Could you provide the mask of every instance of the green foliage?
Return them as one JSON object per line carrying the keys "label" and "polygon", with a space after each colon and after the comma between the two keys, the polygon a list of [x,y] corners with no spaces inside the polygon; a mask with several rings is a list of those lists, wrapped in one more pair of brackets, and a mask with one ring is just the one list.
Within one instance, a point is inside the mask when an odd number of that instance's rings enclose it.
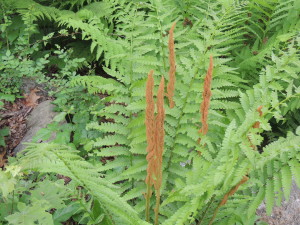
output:
{"label": "green foliage", "polygon": [[[82,160],[83,159],[76,154],[77,153],[74,149],[59,145],[43,144],[45,145],[32,145],[26,149],[27,153],[26,154],[19,163],[23,170],[36,169],[43,173],[51,172],[64,174],[66,176],[70,177],[76,185],[85,187],[89,194],[90,194],[95,198],[99,200],[100,206],[105,214],[105,219],[110,225],[113,219],[117,221],[121,219],[126,223],[131,224],[144,224],[138,217],[136,212],[121,198],[117,195],[116,187],[104,178],[99,178],[102,176],[99,172],[98,168]],[[36,149],[36,147],[41,147],[40,151],[31,151],[32,149]],[[29,165],[28,160],[32,162]]]}
{"label": "green foliage", "polygon": [[[175,20],[176,60],[175,108],[169,109],[166,99],[165,142],[163,160],[163,180],[159,223],[165,225],[184,224],[254,224],[257,219],[255,211],[265,198],[267,213],[271,213],[274,205],[289,197],[292,179],[299,185],[300,148],[299,117],[297,117],[300,106],[299,53],[299,3],[295,0],[283,1],[279,0],[261,1],[257,0],[241,1],[180,1],[133,1],[121,0],[96,2],[72,0],[62,3],[57,1],[49,2],[26,0],[13,0],[10,6],[23,20],[27,37],[34,37],[38,23],[50,23],[77,35],[77,40],[68,46],[71,50],[64,50],[58,45],[53,53],[58,55],[58,62],[63,64],[61,71],[55,78],[72,89],[59,91],[55,102],[61,112],[47,128],[41,130],[33,141],[48,140],[53,132],[57,135],[52,144],[31,144],[13,165],[18,166],[23,173],[33,170],[40,173],[61,174],[72,179],[72,187],[80,187],[91,200],[62,206],[58,200],[51,203],[56,210],[51,217],[56,222],[63,222],[71,217],[80,223],[89,224],[144,224],[145,199],[143,195],[146,191],[145,181],[147,164],[145,116],[145,80],[150,69],[154,70],[156,85],[162,74],[168,80],[168,31]],[[215,58],[212,85],[212,96],[208,118],[209,132],[204,136],[198,132],[201,126],[199,111],[202,100],[203,84],[210,54]],[[90,49],[91,59],[100,64],[109,78],[98,76],[92,72],[84,76],[73,77],[83,60],[69,55],[68,51],[79,52],[82,46],[76,43],[86,43]],[[14,177],[7,177],[3,197],[7,198],[12,192],[17,181]],[[20,204],[15,218],[8,216],[2,217],[9,221],[21,219],[21,210],[31,212],[34,206]],[[239,186],[234,195],[230,195],[227,202],[220,207],[220,203],[228,193],[236,187],[246,175],[250,180]],[[38,221],[49,220],[48,209],[41,200]],[[66,117],[69,123],[58,125]],[[4,30],[11,26],[7,21]],[[49,37],[48,45],[53,45]],[[32,190],[41,190],[37,186]]]}
{"label": "green foliage", "polygon": [[47,54],[45,57],[38,59],[34,61],[28,58],[28,55],[33,53],[38,48],[31,48],[28,52],[28,47],[21,44],[12,51],[8,50],[2,54],[1,53],[1,57],[0,70],[2,71],[1,76],[1,93],[6,94],[14,94],[18,93],[20,89],[21,83],[23,77],[41,77],[43,73],[42,72],[47,61]]}
{"label": "green foliage", "polygon": [[7,128],[2,128],[4,129],[0,129],[0,146],[5,146],[5,142],[4,137],[9,135],[9,129]]}

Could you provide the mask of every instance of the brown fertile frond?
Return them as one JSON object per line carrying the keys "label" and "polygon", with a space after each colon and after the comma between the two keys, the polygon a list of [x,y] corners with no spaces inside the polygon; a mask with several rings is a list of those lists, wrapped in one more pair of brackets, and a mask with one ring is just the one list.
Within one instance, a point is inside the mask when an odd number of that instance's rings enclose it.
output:
{"label": "brown fertile frond", "polygon": [[231,196],[237,191],[240,186],[249,180],[249,177],[248,176],[244,176],[242,180],[236,185],[226,194],[225,195],[222,200],[216,208],[214,212],[213,216],[209,222],[209,225],[213,225],[212,224],[221,206],[225,205],[227,201],[229,196]]}
{"label": "brown fertile frond", "polygon": [[148,153],[146,158],[148,162],[147,172],[147,176],[145,181],[147,185],[147,192],[145,196],[146,200],[146,221],[150,221],[150,200],[152,193],[151,187],[153,184],[155,189],[156,195],[155,218],[155,224],[158,224],[158,219],[160,200],[160,190],[162,182],[162,159],[164,147],[164,137],[165,133],[164,128],[165,111],[164,106],[164,77],[162,76],[160,84],[158,89],[157,100],[157,113],[155,117],[154,113],[155,109],[153,95],[154,80],[153,77],[153,70],[151,70],[148,75],[146,87],[146,118],[145,125],[146,123],[147,147],[147,153]]}
{"label": "brown fertile frond", "polygon": [[208,130],[208,121],[207,123],[208,117],[208,113],[210,104],[211,94],[211,85],[213,70],[213,58],[214,57],[210,56],[210,61],[209,66],[204,82],[204,88],[202,96],[203,96],[203,100],[200,109],[201,116],[202,128],[198,131],[204,135],[207,134]]}
{"label": "brown fertile frond", "polygon": [[147,146],[147,153],[148,153],[146,158],[148,162],[147,172],[146,183],[152,186],[153,182],[152,172],[154,168],[153,161],[154,163],[155,147],[155,142],[154,138],[155,130],[155,121],[154,114],[155,108],[153,96],[154,81],[153,76],[154,71],[152,70],[148,73],[148,77],[146,85],[146,114],[145,118],[146,118],[145,122],[146,126]]}
{"label": "brown fertile frond", "polygon": [[238,189],[240,186],[249,180],[249,177],[245,176],[244,176],[242,180],[235,186],[225,195],[220,203],[220,206],[225,205],[228,199],[228,197],[232,196]]}
{"label": "brown fertile frond", "polygon": [[155,211],[155,225],[158,225],[158,220],[160,201],[160,190],[162,182],[162,165],[164,145],[164,134],[165,136],[164,125],[165,114],[164,103],[164,77],[162,76],[158,91],[157,98],[157,114],[155,120],[155,129],[156,127],[155,134],[155,174],[154,185],[156,196],[156,203],[154,211]]}
{"label": "brown fertile frond", "polygon": [[175,89],[175,84],[176,76],[175,78],[176,68],[175,52],[174,37],[174,31],[176,24],[176,22],[174,22],[169,32],[169,40],[168,44],[169,52],[169,62],[170,66],[169,73],[169,82],[167,86],[167,96],[169,100],[170,108],[173,108],[175,105],[173,98]]}
{"label": "brown fertile frond", "polygon": [[162,180],[162,159],[164,147],[164,133],[165,135],[164,126],[165,113],[164,104],[164,77],[162,76],[159,87],[157,97],[157,114],[155,120],[155,175],[156,179],[154,181],[154,186],[156,190],[159,190],[161,186]]}

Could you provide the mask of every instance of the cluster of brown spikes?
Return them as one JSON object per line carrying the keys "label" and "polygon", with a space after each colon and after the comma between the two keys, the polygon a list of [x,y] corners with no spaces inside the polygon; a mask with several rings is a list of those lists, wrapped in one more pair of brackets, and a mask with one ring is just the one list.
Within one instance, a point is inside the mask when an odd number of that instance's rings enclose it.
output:
{"label": "cluster of brown spikes", "polygon": [[[164,102],[164,77],[162,76],[157,95],[157,99],[156,106],[157,112],[155,116],[155,104],[153,95],[154,81],[153,76],[154,72],[152,69],[148,75],[146,87],[146,118],[145,125],[146,123],[147,147],[147,156],[146,158],[148,162],[146,182],[147,188],[147,192],[145,196],[146,200],[146,219],[149,223],[150,217],[150,199],[152,195],[152,186],[154,186],[156,196],[155,219],[155,224],[158,224],[158,216],[160,201],[160,190],[162,182],[162,158],[164,147],[164,121],[165,117]],[[169,32],[169,40],[168,44],[169,52],[169,62],[170,66],[169,73],[169,79],[166,96],[168,97],[170,108],[174,108],[175,104],[173,99],[175,90],[175,85],[176,79],[175,75],[176,71],[175,48],[174,41],[174,31],[176,24],[174,22]],[[200,108],[202,127],[199,132],[204,135],[208,132],[208,113],[211,96],[211,85],[213,70],[213,57],[211,56],[208,70],[204,82],[203,101]]]}
{"label": "cluster of brown spikes", "polygon": [[[145,181],[147,185],[146,202],[146,220],[149,221],[150,219],[150,199],[152,195],[152,185],[154,185],[156,196],[155,219],[155,224],[158,224],[158,216],[160,201],[160,190],[162,182],[162,158],[164,146],[164,120],[165,116],[164,103],[164,77],[162,76],[157,95],[157,104],[156,102],[157,113],[155,117],[155,105],[153,95],[154,82],[153,75],[154,71],[152,70],[148,73],[148,78],[146,86],[146,118],[145,125],[146,123],[147,147],[147,153],[148,153],[146,158],[148,162],[147,172],[147,176]],[[175,89],[175,77],[176,69],[175,54],[174,35],[174,31],[176,24],[174,22],[169,32],[169,40],[168,44],[169,52],[169,61],[170,65],[169,74],[169,81],[167,87],[167,91],[166,96],[168,97],[170,108],[173,108],[175,105],[173,98]]]}
{"label": "cluster of brown spikes", "polygon": [[[156,106],[157,110],[157,114],[155,116],[155,105],[153,95],[154,82],[153,75],[154,71],[152,70],[148,73],[148,78],[146,86],[146,118],[145,125],[146,123],[147,147],[147,156],[146,158],[148,162],[147,172],[147,176],[145,181],[147,185],[147,192],[145,196],[146,200],[146,220],[149,221],[150,219],[150,199],[152,195],[152,186],[154,185],[156,197],[155,218],[155,224],[158,224],[158,216],[160,201],[160,190],[162,182],[162,158],[164,146],[164,120],[165,116],[164,103],[164,77],[162,76],[157,95],[157,101]],[[173,98],[175,89],[175,77],[176,69],[175,54],[174,35],[174,31],[176,24],[174,22],[169,32],[169,40],[168,44],[169,52],[169,61],[170,65],[169,74],[169,81],[167,87],[167,91],[166,96],[168,97],[170,108],[173,108],[175,105]]]}
{"label": "cluster of brown spikes", "polygon": [[147,145],[147,159],[148,163],[146,183],[154,186],[156,189],[160,188],[162,175],[161,174],[162,158],[164,143],[164,120],[165,116],[164,103],[164,77],[162,77],[159,87],[157,97],[157,102],[156,104],[157,108],[157,112],[156,116],[154,115],[155,109],[153,94],[154,83],[153,74],[153,70],[151,70],[148,75],[148,78],[146,88],[146,122],[145,120],[146,125]]}
{"label": "cluster of brown spikes", "polygon": [[145,125],[146,123],[147,147],[147,153],[148,153],[146,158],[148,162],[146,182],[147,186],[146,201],[146,220],[149,221],[150,200],[152,193],[152,185],[154,185],[156,196],[155,219],[155,224],[158,224],[158,216],[160,201],[160,190],[162,182],[162,159],[164,147],[164,133],[165,135],[164,126],[165,113],[164,104],[164,77],[162,76],[158,90],[157,96],[157,100],[156,104],[157,112],[155,116],[155,105],[153,95],[154,82],[153,75],[154,71],[152,70],[148,73],[148,78],[146,86],[146,118]]}

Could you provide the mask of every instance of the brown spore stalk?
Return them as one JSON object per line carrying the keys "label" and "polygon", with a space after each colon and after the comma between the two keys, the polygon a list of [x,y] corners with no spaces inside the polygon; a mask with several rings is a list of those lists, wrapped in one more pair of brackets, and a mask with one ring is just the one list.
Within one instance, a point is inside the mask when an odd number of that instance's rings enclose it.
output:
{"label": "brown spore stalk", "polygon": [[175,105],[173,98],[175,89],[175,83],[176,79],[175,75],[176,71],[175,49],[174,38],[174,31],[176,24],[176,22],[175,21],[170,29],[169,34],[168,48],[169,50],[169,62],[170,66],[169,73],[169,81],[167,87],[167,95],[169,102],[170,108],[173,108]]}
{"label": "brown spore stalk", "polygon": [[149,223],[150,217],[150,199],[152,195],[152,185],[154,185],[155,192],[156,196],[155,217],[155,224],[158,224],[158,215],[160,203],[160,190],[162,182],[162,159],[164,147],[164,133],[165,135],[164,126],[165,113],[164,104],[164,77],[162,77],[158,90],[156,106],[157,112],[155,116],[155,105],[153,95],[154,82],[153,75],[153,70],[151,70],[148,75],[148,78],[146,86],[146,118],[145,125],[146,123],[147,147],[147,156],[146,158],[148,162],[147,172],[147,176],[145,181],[147,186],[147,192],[145,196],[146,200],[146,219]]}
{"label": "brown spore stalk", "polygon": [[208,115],[211,97],[211,84],[213,72],[213,58],[214,57],[210,56],[210,60],[209,67],[206,74],[204,82],[204,88],[202,96],[203,98],[200,109],[201,117],[202,128],[198,132],[204,135],[206,135],[208,131]]}
{"label": "brown spore stalk", "polygon": [[155,225],[159,224],[158,223],[158,217],[160,202],[160,190],[162,182],[162,159],[164,147],[164,133],[165,135],[164,126],[165,113],[164,106],[164,77],[162,77],[161,80],[158,91],[157,98],[157,113],[155,122],[156,126],[155,139],[155,157],[156,155],[155,164],[156,164],[154,174],[155,172],[155,176],[154,185],[156,197],[156,205],[154,210],[155,212]]}

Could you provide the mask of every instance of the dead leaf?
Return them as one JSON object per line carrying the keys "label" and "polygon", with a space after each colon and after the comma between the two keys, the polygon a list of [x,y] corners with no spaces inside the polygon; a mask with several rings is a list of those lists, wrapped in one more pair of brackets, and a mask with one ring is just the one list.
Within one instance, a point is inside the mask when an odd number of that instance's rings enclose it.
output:
{"label": "dead leaf", "polygon": [[29,107],[35,107],[37,104],[37,100],[42,97],[37,95],[36,94],[37,91],[38,93],[39,89],[35,88],[33,89],[31,89],[30,94],[25,96],[25,105]]}

